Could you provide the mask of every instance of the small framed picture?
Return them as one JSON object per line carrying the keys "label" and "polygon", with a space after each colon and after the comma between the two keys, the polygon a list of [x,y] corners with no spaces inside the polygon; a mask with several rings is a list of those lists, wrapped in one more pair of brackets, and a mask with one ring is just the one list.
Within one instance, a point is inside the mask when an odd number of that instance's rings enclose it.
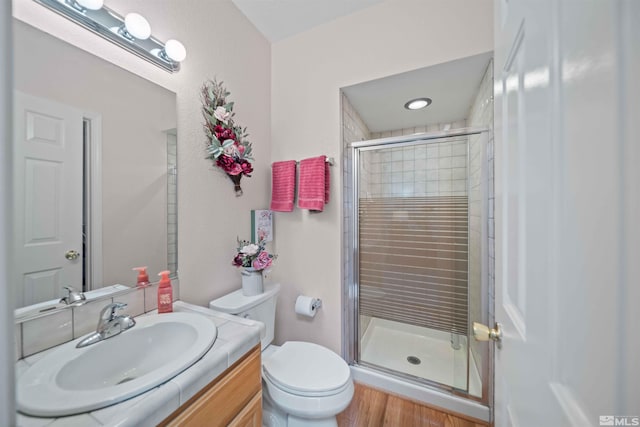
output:
{"label": "small framed picture", "polygon": [[273,212],[270,210],[251,210],[251,231],[252,241],[256,243],[261,241],[270,242],[273,240]]}

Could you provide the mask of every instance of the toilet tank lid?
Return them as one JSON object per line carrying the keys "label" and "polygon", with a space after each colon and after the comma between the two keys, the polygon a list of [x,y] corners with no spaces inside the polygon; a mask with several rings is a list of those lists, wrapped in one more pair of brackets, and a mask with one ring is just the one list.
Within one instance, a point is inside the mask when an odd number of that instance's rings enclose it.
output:
{"label": "toilet tank lid", "polygon": [[279,292],[280,287],[280,283],[265,283],[263,293],[253,296],[244,296],[241,289],[240,289],[214,300],[209,303],[209,308],[218,311],[230,314],[238,314],[246,311],[274,296]]}

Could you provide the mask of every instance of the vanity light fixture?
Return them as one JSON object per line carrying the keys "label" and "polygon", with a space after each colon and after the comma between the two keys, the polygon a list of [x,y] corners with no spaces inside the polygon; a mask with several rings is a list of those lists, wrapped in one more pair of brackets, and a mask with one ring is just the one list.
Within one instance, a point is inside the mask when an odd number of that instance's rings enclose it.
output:
{"label": "vanity light fixture", "polygon": [[173,39],[163,43],[151,35],[151,28],[149,22],[141,15],[137,13],[130,13],[123,17],[104,5],[104,0],[33,0],[36,2],[52,10],[126,50],[142,58],[171,73],[180,71],[180,62],[186,58],[186,48],[178,41]]}
{"label": "vanity light fixture", "polygon": [[412,99],[404,104],[404,107],[409,110],[418,110],[424,108],[428,106],[433,102],[430,98],[423,97],[421,98]]}
{"label": "vanity light fixture", "polygon": [[71,3],[74,3],[78,5],[82,8],[92,10],[98,10],[102,8],[104,3],[104,0],[76,0]]}

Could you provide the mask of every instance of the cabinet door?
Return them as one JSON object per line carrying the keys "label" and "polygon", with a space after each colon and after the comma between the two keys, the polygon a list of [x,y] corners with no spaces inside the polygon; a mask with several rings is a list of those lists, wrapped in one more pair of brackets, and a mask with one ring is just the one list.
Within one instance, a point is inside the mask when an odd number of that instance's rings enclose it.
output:
{"label": "cabinet door", "polygon": [[160,426],[191,427],[199,427],[204,426],[211,427],[226,426],[235,420],[240,413],[244,413],[244,408],[252,402],[256,395],[261,395],[261,358],[260,345],[232,367],[217,380],[201,393],[195,396],[164,421]]}
{"label": "cabinet door", "polygon": [[229,425],[229,427],[262,427],[262,393],[258,392],[254,397],[247,405]]}

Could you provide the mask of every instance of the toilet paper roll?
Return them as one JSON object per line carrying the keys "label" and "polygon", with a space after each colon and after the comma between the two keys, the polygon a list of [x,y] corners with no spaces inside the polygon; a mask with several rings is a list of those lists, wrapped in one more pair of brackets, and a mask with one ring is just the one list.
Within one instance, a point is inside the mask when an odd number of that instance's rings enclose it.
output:
{"label": "toilet paper roll", "polygon": [[301,295],[297,297],[295,305],[295,312],[298,314],[309,317],[314,317],[316,314],[316,308],[315,299],[311,297]]}

